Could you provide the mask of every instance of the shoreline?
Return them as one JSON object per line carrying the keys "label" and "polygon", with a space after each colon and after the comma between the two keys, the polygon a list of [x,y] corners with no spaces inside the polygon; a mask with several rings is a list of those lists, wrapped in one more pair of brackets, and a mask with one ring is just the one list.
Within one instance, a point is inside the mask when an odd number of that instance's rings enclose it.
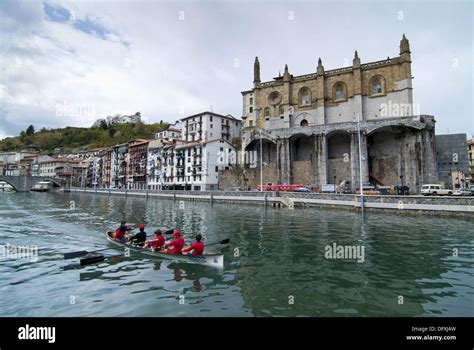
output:
{"label": "shoreline", "polygon": [[[216,191],[157,191],[101,189],[70,188],[64,192],[87,193],[106,195],[139,196],[147,198],[160,198],[176,200],[234,203],[244,203],[262,205],[269,207],[294,209],[299,208],[329,208],[341,210],[361,211],[360,195],[347,194],[306,193],[286,192],[260,192],[240,191],[236,192]],[[371,196],[365,195],[364,200],[364,211],[383,212],[400,214],[461,216],[474,217],[474,197],[456,197],[438,196],[434,197],[383,195]]]}

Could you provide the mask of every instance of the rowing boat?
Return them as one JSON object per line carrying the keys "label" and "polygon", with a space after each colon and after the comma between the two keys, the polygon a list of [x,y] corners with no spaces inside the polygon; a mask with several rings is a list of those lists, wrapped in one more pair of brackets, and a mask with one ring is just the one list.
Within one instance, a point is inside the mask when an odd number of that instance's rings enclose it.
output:
{"label": "rowing boat", "polygon": [[162,259],[174,260],[179,261],[192,263],[215,267],[219,268],[223,268],[224,262],[224,258],[222,254],[212,253],[205,253],[200,256],[192,256],[184,254],[169,254],[165,252],[157,252],[152,249],[145,249],[131,245],[130,245],[114,240],[113,237],[115,233],[114,231],[108,231],[105,235],[107,240],[114,245],[127,248],[131,251]]}

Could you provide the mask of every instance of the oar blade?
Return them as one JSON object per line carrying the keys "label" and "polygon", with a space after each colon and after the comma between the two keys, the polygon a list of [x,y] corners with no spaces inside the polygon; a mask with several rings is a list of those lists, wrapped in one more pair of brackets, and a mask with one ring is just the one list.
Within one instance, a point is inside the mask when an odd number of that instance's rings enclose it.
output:
{"label": "oar blade", "polygon": [[73,252],[65,253],[64,255],[64,259],[71,259],[82,256],[86,255],[89,253],[86,251],[75,251],[77,252]]}
{"label": "oar blade", "polygon": [[80,265],[82,266],[96,263],[101,262],[105,260],[105,256],[101,256],[103,255],[99,256],[83,259],[80,260]]}

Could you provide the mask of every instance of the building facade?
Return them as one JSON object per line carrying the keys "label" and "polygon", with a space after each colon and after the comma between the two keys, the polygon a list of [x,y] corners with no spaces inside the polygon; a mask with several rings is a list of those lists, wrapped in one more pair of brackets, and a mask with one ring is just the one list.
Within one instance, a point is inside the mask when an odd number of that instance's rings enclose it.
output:
{"label": "building facade", "polygon": [[242,122],[230,115],[222,115],[211,112],[203,112],[198,114],[186,117],[181,119],[183,140],[189,142],[194,142],[218,139],[223,139],[230,142],[235,138],[239,138],[242,125]]}
{"label": "building facade", "polygon": [[444,135],[436,135],[436,144],[437,158],[438,176],[439,182],[443,184],[446,188],[454,189],[465,188],[469,183],[469,161],[467,135],[465,134],[448,134]]}
{"label": "building facade", "polygon": [[126,186],[127,165],[128,157],[128,146],[127,142],[122,144],[119,144],[112,147],[111,159],[112,161],[111,170],[112,168],[111,181],[111,187],[116,188],[122,188]]}
{"label": "building facade", "polygon": [[[259,160],[261,147],[264,167],[263,173],[264,183],[281,184],[321,185],[347,183],[354,190],[359,185],[361,172],[363,184],[370,182],[382,185],[408,185],[412,191],[418,191],[423,183],[437,182],[435,139],[435,121],[433,116],[419,115],[413,102],[412,89],[411,54],[408,40],[404,34],[400,44],[399,56],[362,64],[356,50],[351,66],[326,71],[320,58],[315,72],[298,76],[291,75],[286,65],[283,75],[266,82],[260,82],[260,60],[255,60],[253,89],[242,92],[244,128],[242,132],[242,152],[256,152]],[[259,183],[251,179],[257,179],[258,169],[247,169],[242,176],[249,179],[243,187],[254,187]],[[359,170],[359,155],[363,166]],[[242,183],[242,177],[235,182]]]}
{"label": "building facade", "polygon": [[130,142],[128,147],[129,157],[127,179],[128,188],[139,189],[147,189],[147,164],[148,148],[149,140],[135,140]]}
{"label": "building facade", "polygon": [[470,184],[474,184],[474,139],[472,138],[467,141],[468,151],[469,171],[469,180]]}
{"label": "building facade", "polygon": [[219,173],[224,170],[229,170],[234,164],[230,164],[228,155],[235,152],[235,148],[229,141],[222,139],[213,139],[215,140],[188,142],[184,142],[174,145],[168,145],[163,147],[162,166],[162,189],[177,190],[192,190],[196,191],[205,190],[217,190],[219,186]]}

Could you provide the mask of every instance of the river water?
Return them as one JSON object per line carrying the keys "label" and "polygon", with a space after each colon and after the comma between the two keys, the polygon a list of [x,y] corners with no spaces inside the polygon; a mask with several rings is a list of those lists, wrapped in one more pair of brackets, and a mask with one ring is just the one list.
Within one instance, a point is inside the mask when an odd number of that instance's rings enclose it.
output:
{"label": "river water", "polygon": [[[474,316],[474,225],[470,219],[426,216],[401,216],[377,213],[360,214],[347,211],[314,209],[278,209],[252,205],[195,202],[135,197],[124,197],[89,194],[27,193],[0,193],[0,245],[10,245],[10,250],[0,249],[0,316]],[[115,257],[95,265],[80,266],[77,260],[63,260],[63,253],[78,250],[110,247],[105,253],[116,254],[122,253],[105,241],[103,233],[107,228],[116,227],[121,220],[146,225],[148,233],[159,227],[177,227],[183,231],[188,242],[197,231],[204,234],[208,243],[230,238],[229,246],[213,246],[225,255],[225,268],[221,270],[209,267],[133,255],[129,258]],[[357,246],[364,254],[356,259],[346,256],[331,259],[327,251],[334,246]],[[11,253],[14,246],[32,246],[31,256],[15,256]],[[34,246],[40,250],[34,255]]]}

